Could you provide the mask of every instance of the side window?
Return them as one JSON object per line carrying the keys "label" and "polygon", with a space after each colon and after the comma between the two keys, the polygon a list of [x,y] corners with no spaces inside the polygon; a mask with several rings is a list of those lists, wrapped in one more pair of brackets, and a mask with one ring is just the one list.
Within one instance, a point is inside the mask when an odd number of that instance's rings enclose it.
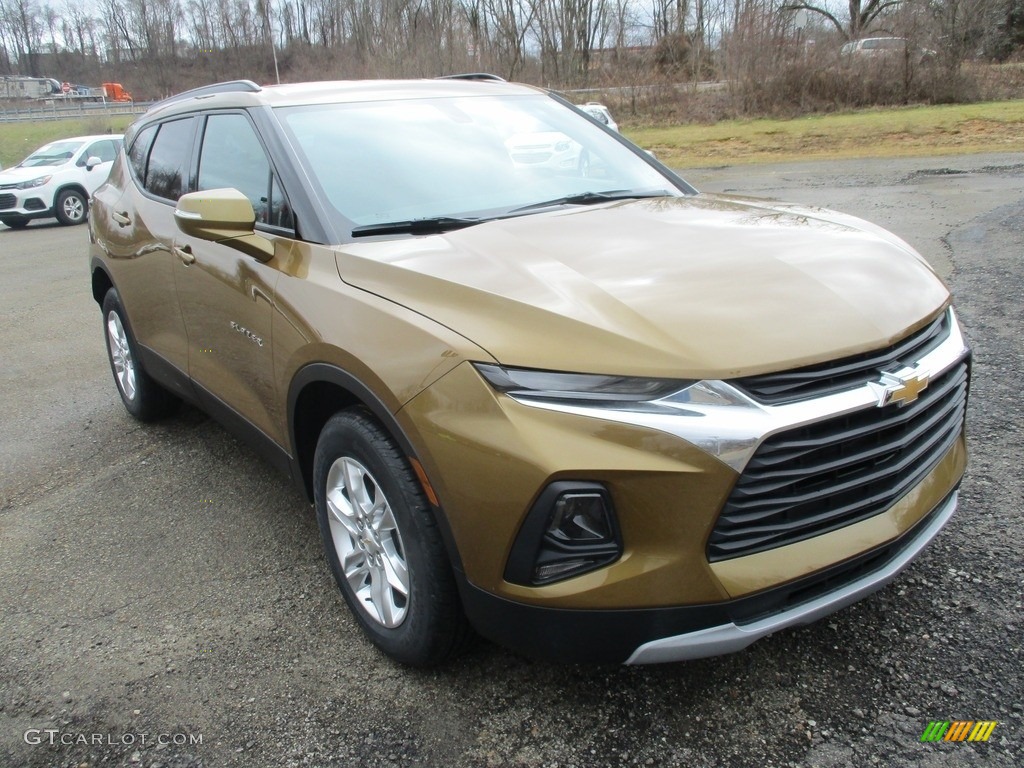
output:
{"label": "side window", "polygon": [[98,151],[94,154],[99,157],[104,162],[113,162],[117,156],[118,148],[115,142],[111,140],[106,140],[99,142],[99,147],[95,147]]}
{"label": "side window", "polygon": [[291,229],[295,228],[294,221],[290,207],[278,183],[276,175],[272,177],[271,194],[268,206],[268,219],[267,223],[273,226],[282,228]]}
{"label": "side window", "polygon": [[92,144],[81,156],[77,165],[82,166],[86,165],[88,158],[93,157],[99,157],[102,162],[112,162],[116,157],[116,149],[113,140],[100,140]]}
{"label": "side window", "polygon": [[220,114],[208,116],[205,128],[199,165],[198,190],[233,187],[250,199],[256,215],[256,222],[279,227],[294,228],[290,209],[276,178],[272,173],[266,154],[247,118],[240,114]]}
{"label": "side window", "polygon": [[143,130],[137,135],[128,155],[128,162],[137,180],[141,183],[145,181],[146,162],[151,144],[156,132],[156,126],[149,126]]}
{"label": "side window", "polygon": [[183,181],[188,163],[193,127],[192,118],[163,123],[154,141],[148,160],[144,185],[147,190],[156,196],[176,202],[183,193]]}

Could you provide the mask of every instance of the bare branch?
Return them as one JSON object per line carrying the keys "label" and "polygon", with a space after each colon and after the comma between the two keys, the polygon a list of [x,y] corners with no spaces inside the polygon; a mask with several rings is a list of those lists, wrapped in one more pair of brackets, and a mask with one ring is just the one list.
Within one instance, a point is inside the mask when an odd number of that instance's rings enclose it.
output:
{"label": "bare branch", "polygon": [[806,10],[821,15],[834,25],[839,32],[848,38],[850,36],[842,24],[832,13],[825,9],[806,3],[793,3],[782,6],[781,10],[788,11]]}

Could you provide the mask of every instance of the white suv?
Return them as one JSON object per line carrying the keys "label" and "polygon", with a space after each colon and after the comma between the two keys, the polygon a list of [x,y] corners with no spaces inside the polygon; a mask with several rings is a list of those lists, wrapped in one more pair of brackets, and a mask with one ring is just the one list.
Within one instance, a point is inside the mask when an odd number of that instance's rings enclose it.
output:
{"label": "white suv", "polygon": [[595,102],[589,102],[579,106],[579,109],[616,132],[618,131],[618,127],[611,115],[607,107],[602,104]]}
{"label": "white suv", "polygon": [[55,217],[64,225],[80,224],[86,220],[90,196],[107,178],[113,163],[122,145],[123,137],[119,135],[95,135],[58,140],[40,148],[16,166],[0,172],[0,222],[11,228],[25,227],[31,219]]}

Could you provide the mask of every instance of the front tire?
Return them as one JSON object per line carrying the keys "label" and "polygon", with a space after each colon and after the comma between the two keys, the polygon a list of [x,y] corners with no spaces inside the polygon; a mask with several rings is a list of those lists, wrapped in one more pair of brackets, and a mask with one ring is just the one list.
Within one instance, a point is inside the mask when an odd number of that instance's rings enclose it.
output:
{"label": "front tire", "polygon": [[0,219],[0,222],[12,229],[20,229],[25,227],[29,224],[29,219],[22,217],[9,217],[7,218]]}
{"label": "front tire", "polygon": [[316,510],[327,561],[350,610],[369,639],[393,660],[413,666],[426,667],[443,663],[461,650],[468,633],[453,574],[430,506],[406,458],[390,436],[365,408],[357,407],[339,412],[326,423],[318,441],[314,462],[314,483]]}
{"label": "front tire", "polygon": [[136,342],[130,331],[117,291],[112,288],[107,291],[102,304],[106,345],[111,368],[119,394],[126,409],[132,416],[141,421],[153,421],[174,412],[180,401],[150,377],[141,366]]}
{"label": "front tire", "polygon": [[70,189],[62,191],[58,194],[55,205],[55,214],[60,223],[66,225],[76,225],[84,222],[88,212],[88,202],[84,194],[77,190]]}

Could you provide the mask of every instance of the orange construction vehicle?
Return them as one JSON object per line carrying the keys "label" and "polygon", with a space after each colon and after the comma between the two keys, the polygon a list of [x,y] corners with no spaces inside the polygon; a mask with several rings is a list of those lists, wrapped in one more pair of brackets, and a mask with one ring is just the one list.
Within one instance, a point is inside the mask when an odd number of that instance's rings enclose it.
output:
{"label": "orange construction vehicle", "polygon": [[103,83],[104,94],[107,100],[118,102],[129,102],[133,101],[132,95],[127,91],[123,87],[120,83],[109,83]]}

